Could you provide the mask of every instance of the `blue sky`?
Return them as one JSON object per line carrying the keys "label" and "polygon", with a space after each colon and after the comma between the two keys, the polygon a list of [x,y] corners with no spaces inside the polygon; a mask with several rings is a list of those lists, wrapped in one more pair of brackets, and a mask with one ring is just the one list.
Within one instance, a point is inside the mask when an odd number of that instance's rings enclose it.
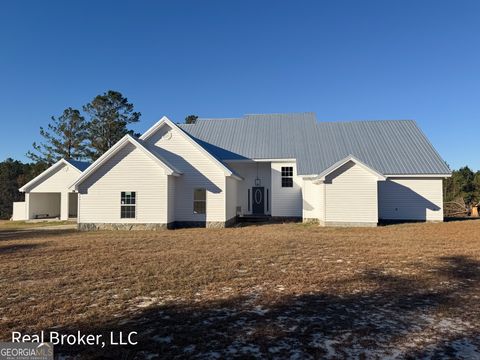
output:
{"label": "blue sky", "polygon": [[299,112],[314,111],[320,121],[375,119],[415,119],[440,153],[453,169],[466,164],[480,170],[479,134],[480,124],[480,1],[392,1],[168,1],[18,1],[2,2],[0,8],[0,160],[9,157],[25,160],[24,155],[39,138],[39,126],[45,126],[52,115],[58,115],[68,106],[79,108],[98,94],[110,89],[122,91],[142,114],[142,120],[134,128],[141,133],[165,114],[178,123],[191,113],[206,117],[234,117],[249,113]]}

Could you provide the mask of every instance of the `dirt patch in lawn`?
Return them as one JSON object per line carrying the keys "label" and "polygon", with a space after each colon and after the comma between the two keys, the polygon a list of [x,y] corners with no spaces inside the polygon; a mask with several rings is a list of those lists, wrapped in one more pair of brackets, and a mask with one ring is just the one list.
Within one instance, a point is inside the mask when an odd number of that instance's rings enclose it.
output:
{"label": "dirt patch in lawn", "polygon": [[222,358],[226,357],[371,358],[465,357],[480,356],[480,333],[476,327],[480,322],[480,221],[466,221],[440,224],[413,224],[368,228],[323,228],[312,225],[294,224],[256,226],[230,229],[192,229],[152,232],[59,232],[26,237],[4,238],[0,241],[0,289],[0,339],[9,341],[12,331],[35,333],[47,329],[71,334],[79,330],[88,333],[107,333],[111,331],[138,331],[138,346],[96,348],[63,346],[56,349],[66,355],[81,352],[84,357],[104,356],[117,359],[125,351],[138,358],[175,357]]}

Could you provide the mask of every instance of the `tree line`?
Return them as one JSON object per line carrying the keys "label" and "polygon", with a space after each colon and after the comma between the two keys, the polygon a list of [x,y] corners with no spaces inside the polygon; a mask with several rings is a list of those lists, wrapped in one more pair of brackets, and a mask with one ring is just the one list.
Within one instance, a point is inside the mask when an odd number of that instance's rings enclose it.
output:
{"label": "tree line", "polygon": [[479,204],[480,200],[480,171],[473,172],[467,165],[457,170],[452,171],[452,176],[444,180],[443,184],[444,198],[445,203],[454,202],[457,206],[452,207],[458,211],[463,206],[466,210]]}

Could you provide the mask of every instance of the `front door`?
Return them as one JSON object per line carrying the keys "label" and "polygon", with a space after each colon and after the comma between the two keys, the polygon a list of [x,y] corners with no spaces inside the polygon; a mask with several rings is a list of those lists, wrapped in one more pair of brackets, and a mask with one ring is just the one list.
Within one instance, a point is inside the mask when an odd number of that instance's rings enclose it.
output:
{"label": "front door", "polygon": [[252,187],[252,205],[253,203],[252,209],[252,213],[255,214],[264,214],[264,187]]}

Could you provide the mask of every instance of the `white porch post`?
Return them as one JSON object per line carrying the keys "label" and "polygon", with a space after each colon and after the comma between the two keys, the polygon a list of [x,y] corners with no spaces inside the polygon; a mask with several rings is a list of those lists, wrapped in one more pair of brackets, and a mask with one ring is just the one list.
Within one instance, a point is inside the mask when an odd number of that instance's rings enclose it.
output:
{"label": "white porch post", "polygon": [[62,192],[61,195],[60,214],[60,220],[68,220],[69,212],[69,193],[67,192]]}
{"label": "white porch post", "polygon": [[30,193],[25,193],[25,212],[24,217],[25,215],[25,220],[29,220],[30,218]]}

